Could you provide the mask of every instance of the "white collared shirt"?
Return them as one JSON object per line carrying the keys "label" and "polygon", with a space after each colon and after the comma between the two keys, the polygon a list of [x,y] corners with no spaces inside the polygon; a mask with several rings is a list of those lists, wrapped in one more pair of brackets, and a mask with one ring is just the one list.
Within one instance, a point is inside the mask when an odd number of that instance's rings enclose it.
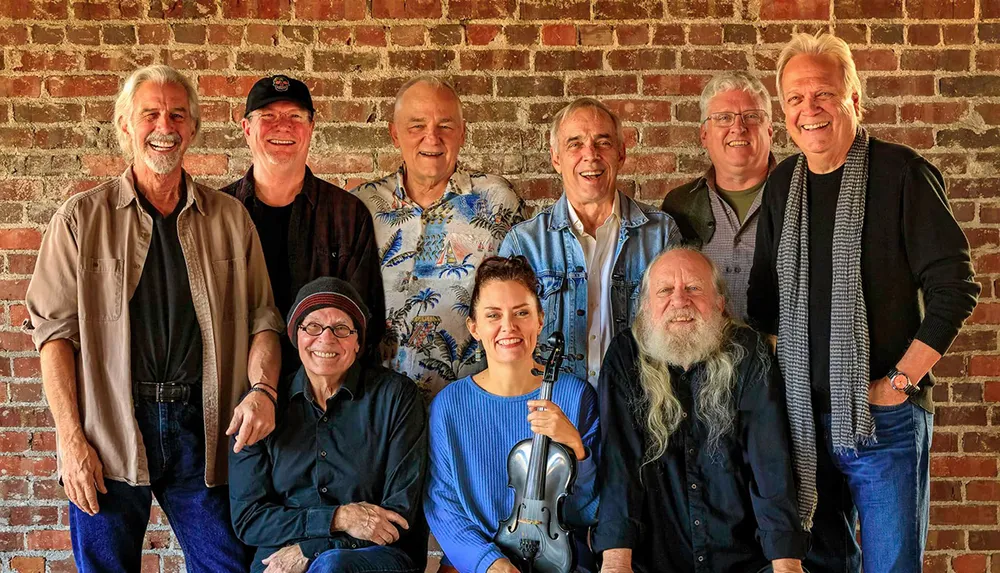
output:
{"label": "white collared shirt", "polygon": [[589,383],[596,388],[603,357],[609,346],[614,334],[611,298],[611,278],[614,265],[615,252],[621,227],[621,209],[617,192],[615,192],[612,212],[596,231],[594,237],[588,234],[571,203],[567,202],[572,231],[580,243],[583,251],[586,264],[588,301],[587,316],[587,378]]}

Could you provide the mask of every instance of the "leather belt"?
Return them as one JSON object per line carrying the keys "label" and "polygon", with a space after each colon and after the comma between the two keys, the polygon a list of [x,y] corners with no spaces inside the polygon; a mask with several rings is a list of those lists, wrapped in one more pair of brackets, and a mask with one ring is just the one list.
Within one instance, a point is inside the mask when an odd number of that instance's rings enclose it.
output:
{"label": "leather belt", "polygon": [[135,397],[160,403],[172,403],[177,402],[188,403],[191,397],[194,385],[185,383],[174,383],[170,382],[164,383],[146,382],[138,381],[134,383],[134,393]]}

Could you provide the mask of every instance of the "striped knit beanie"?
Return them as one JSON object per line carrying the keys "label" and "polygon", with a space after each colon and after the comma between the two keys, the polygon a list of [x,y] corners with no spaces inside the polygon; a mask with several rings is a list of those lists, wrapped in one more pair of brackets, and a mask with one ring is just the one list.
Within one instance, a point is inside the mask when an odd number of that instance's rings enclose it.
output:
{"label": "striped knit beanie", "polygon": [[299,291],[287,318],[287,333],[293,347],[297,348],[297,330],[307,315],[317,310],[330,307],[342,310],[353,320],[354,328],[358,330],[359,347],[364,349],[365,332],[367,321],[370,314],[364,302],[351,284],[343,280],[332,277],[320,277],[303,286]]}

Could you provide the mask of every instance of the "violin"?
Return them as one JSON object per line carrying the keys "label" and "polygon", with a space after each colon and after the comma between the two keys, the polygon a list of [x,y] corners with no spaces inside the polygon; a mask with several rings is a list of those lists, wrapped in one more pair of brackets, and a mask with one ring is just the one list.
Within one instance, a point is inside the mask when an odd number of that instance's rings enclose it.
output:
{"label": "violin", "polygon": [[[562,444],[551,442],[549,437],[536,434],[532,437],[518,442],[509,453],[507,463],[509,486],[515,493],[513,507],[508,518],[502,521],[493,541],[517,569],[523,573],[570,573],[576,565],[571,532],[562,522],[562,505],[572,489],[577,473],[575,454]],[[558,374],[563,356],[564,342],[562,333],[557,331],[547,340],[552,351],[546,362],[541,388],[540,399],[551,400],[553,385]]]}

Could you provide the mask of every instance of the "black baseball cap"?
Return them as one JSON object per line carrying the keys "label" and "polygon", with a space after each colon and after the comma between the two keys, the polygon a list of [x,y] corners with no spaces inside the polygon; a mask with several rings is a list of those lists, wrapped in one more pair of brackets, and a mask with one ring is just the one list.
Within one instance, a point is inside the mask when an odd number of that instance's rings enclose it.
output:
{"label": "black baseball cap", "polygon": [[315,112],[310,93],[308,87],[302,82],[284,75],[275,75],[260,79],[254,84],[247,97],[245,112],[245,117],[254,111],[277,101],[291,101],[300,105],[311,113]]}

